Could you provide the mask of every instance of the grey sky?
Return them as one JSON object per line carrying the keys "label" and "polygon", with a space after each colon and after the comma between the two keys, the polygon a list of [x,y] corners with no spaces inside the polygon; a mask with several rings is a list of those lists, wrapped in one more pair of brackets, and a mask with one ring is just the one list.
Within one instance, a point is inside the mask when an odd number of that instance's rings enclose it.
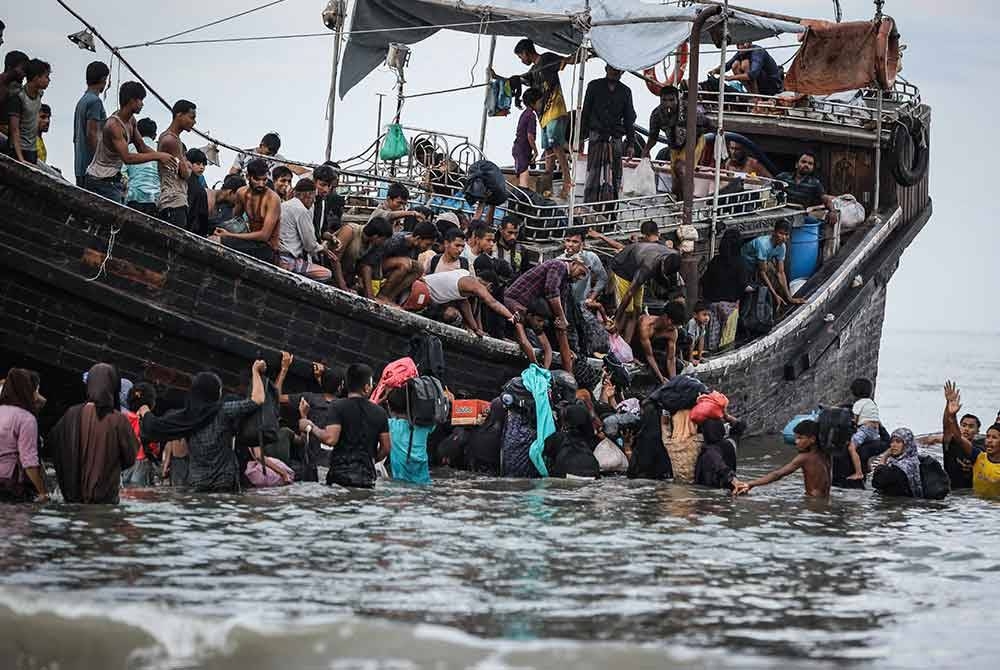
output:
{"label": "grey sky", "polygon": [[[985,169],[995,115],[991,87],[997,68],[998,55],[990,37],[997,34],[996,4],[985,0],[887,0],[885,11],[896,18],[907,48],[904,74],[921,88],[924,99],[934,107],[931,193],[935,204],[935,217],[904,257],[890,288],[886,327],[901,329],[940,329],[966,326],[983,332],[1000,332],[1000,310],[995,308],[998,280],[988,278],[986,267],[994,267],[1000,246],[990,220],[996,177]],[[125,51],[125,55],[168,100],[184,97],[198,103],[198,125],[226,142],[254,147],[264,132],[277,129],[283,138],[282,154],[302,160],[322,160],[325,143],[325,107],[329,83],[332,37],[236,44],[154,47]],[[55,70],[46,99],[55,113],[47,144],[52,164],[72,174],[72,111],[85,86],[83,71],[95,55],[75,48],[65,37],[82,27],[53,0],[8,4],[0,16],[7,25],[3,50],[20,49],[50,62]],[[73,0],[71,4],[116,44],[148,41],[261,4],[263,0]],[[415,46],[408,77],[410,93],[467,85],[476,59],[477,36],[443,32]],[[334,156],[341,159],[362,150],[376,137],[377,92],[391,93],[395,77],[382,67],[340,102]],[[319,17],[326,0],[288,0],[283,4],[190,36],[208,38],[323,31]],[[406,125],[478,135],[483,92],[479,90],[409,101],[403,111]],[[486,152],[498,163],[508,163],[515,117],[490,120]],[[790,0],[753,3],[762,9],[831,19],[833,3],[828,0]],[[521,68],[512,53],[514,39],[500,38],[496,62],[498,72],[514,72]],[[870,0],[842,0],[846,20],[870,19],[874,8]],[[631,80],[640,119],[646,117],[656,100]],[[170,115],[150,96],[144,112],[164,128]],[[476,78],[481,82],[488,49],[488,38],[481,39]],[[587,79],[601,75],[601,64],[591,60]],[[108,93],[108,112],[116,108],[116,96]],[[704,57],[706,70],[717,62],[714,55]],[[563,85],[569,90],[573,73],[565,72]],[[232,152],[223,151],[224,167],[233,160]],[[96,58],[108,60],[108,51],[99,48]],[[192,135],[187,145],[198,146],[202,140]],[[132,78],[122,68],[121,81]],[[393,102],[386,98],[386,118]],[[223,172],[209,171],[210,181]]]}

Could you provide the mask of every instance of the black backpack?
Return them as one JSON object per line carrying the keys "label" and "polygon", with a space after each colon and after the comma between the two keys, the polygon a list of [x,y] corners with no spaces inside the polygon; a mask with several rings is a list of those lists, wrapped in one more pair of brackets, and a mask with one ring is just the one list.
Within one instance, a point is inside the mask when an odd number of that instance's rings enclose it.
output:
{"label": "black backpack", "polygon": [[945,498],[950,493],[950,480],[948,475],[941,464],[933,457],[929,455],[919,455],[920,469],[920,474],[922,482],[923,491],[925,499],[940,500]]}
{"label": "black backpack", "polygon": [[436,378],[445,384],[446,365],[441,341],[437,336],[427,333],[421,333],[410,337],[410,356],[421,375],[428,375]]}
{"label": "black backpack", "polygon": [[279,422],[279,405],[277,387],[269,380],[265,380],[265,400],[261,407],[243,419],[236,434],[236,447],[253,448],[273,443],[278,440]]}
{"label": "black backpack", "polygon": [[822,409],[817,421],[819,433],[817,441],[820,448],[829,454],[834,454],[845,452],[854,432],[854,423],[851,409],[843,407],[832,407]]}
{"label": "black backpack", "polygon": [[535,403],[533,394],[524,386],[523,381],[521,377],[515,377],[506,383],[503,387],[501,393],[501,398],[504,405],[508,410],[516,412],[520,414],[533,414],[535,410]]}
{"label": "black backpack", "polygon": [[421,376],[408,381],[406,388],[409,419],[416,426],[435,426],[448,423],[451,417],[451,403],[444,391],[442,384],[437,378],[430,376]]}
{"label": "black backpack", "polygon": [[751,336],[762,336],[770,332],[775,323],[773,298],[768,287],[764,283],[754,287],[753,291],[745,295],[740,306],[740,322],[744,331]]}

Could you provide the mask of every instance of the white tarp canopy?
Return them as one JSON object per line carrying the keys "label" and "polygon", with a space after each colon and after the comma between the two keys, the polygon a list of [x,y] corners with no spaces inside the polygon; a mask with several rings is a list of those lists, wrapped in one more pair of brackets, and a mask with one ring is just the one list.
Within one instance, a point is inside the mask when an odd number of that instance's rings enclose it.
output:
{"label": "white tarp canopy", "polygon": [[[641,70],[661,62],[690,36],[691,24],[702,6],[681,7],[647,3],[637,0],[541,0],[357,0],[352,16],[351,33],[343,59],[340,78],[340,96],[344,95],[384,61],[390,43],[414,44],[443,29],[532,39],[540,47],[566,54],[578,48],[588,28],[593,49],[599,57],[614,67],[629,71]],[[802,33],[805,28],[801,24],[764,18],[737,11],[730,11],[729,32],[735,41],[764,39],[786,33]],[[711,42],[708,32],[722,20],[720,15],[708,21],[701,42]]]}

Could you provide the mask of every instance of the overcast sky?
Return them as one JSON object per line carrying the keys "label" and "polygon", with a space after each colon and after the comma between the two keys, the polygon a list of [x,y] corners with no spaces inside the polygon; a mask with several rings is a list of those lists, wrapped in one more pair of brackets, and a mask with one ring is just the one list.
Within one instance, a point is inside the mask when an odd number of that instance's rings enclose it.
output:
{"label": "overcast sky", "polygon": [[[890,288],[886,327],[894,329],[970,329],[1000,333],[996,266],[998,245],[991,198],[996,192],[996,176],[984,169],[997,113],[991,88],[996,83],[998,52],[991,38],[998,34],[996,4],[985,0],[887,0],[885,11],[896,18],[906,45],[904,76],[920,86],[924,100],[934,107],[931,193],[935,204],[935,217],[904,257]],[[331,70],[332,37],[278,41],[141,48],[125,52],[127,58],[166,99],[188,98],[198,104],[198,125],[223,140],[241,146],[255,146],[263,133],[277,129],[283,138],[282,153],[289,158],[322,161],[325,145],[325,110]],[[53,0],[5,4],[0,16],[7,25],[3,50],[19,49],[50,62],[55,70],[45,99],[54,109],[54,120],[47,140],[50,162],[72,177],[72,112],[85,87],[84,69],[96,55],[76,48],[65,37],[82,27]],[[117,45],[153,40],[262,4],[264,0],[72,0],[71,4]],[[415,46],[407,78],[410,92],[468,85],[476,59],[477,36],[443,32]],[[391,93],[395,77],[382,67],[340,101],[334,155],[341,159],[359,152],[374,139],[377,128],[377,93]],[[182,38],[212,38],[320,32],[324,0],[287,0],[278,6]],[[453,131],[478,138],[483,91],[478,90],[408,101],[404,111],[405,125]],[[832,19],[833,3],[828,0],[791,0],[750,3],[762,9]],[[508,163],[515,118],[490,120],[486,151],[497,163]],[[512,52],[514,39],[500,38],[495,69],[504,74],[521,69]],[[842,0],[846,20],[869,19],[874,11],[871,0]],[[640,119],[646,118],[656,99],[631,80]],[[151,96],[144,112],[165,129],[170,115]],[[489,40],[483,37],[475,78],[482,81]],[[600,76],[601,64],[591,60],[587,79]],[[116,95],[105,102],[109,113],[116,108]],[[569,92],[573,73],[566,72],[563,85]],[[224,167],[234,159],[231,152],[223,151]],[[99,47],[96,58],[108,60],[108,51]],[[706,70],[718,56],[704,56]],[[201,145],[200,137],[190,137],[189,146]],[[209,173],[210,180],[222,175],[217,169]],[[123,67],[121,81],[131,79]]]}

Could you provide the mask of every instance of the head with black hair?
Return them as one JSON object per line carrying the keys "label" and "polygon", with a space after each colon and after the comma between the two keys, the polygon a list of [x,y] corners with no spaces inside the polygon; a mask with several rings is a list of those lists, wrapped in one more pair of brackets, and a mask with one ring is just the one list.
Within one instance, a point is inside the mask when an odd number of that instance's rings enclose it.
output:
{"label": "head with black hair", "polygon": [[525,321],[525,325],[535,332],[539,332],[543,331],[547,324],[552,318],[552,311],[547,301],[540,297],[534,299],[526,308]]}
{"label": "head with black hair", "polygon": [[796,165],[796,171],[799,177],[804,177],[814,174],[818,166],[818,161],[815,153],[811,151],[805,151],[800,156]]}
{"label": "head with black hair", "polygon": [[101,61],[94,61],[87,65],[85,75],[86,79],[86,83],[89,88],[99,88],[103,92],[107,87],[107,82],[110,74],[110,70],[107,64]]}
{"label": "head with black hair", "polygon": [[147,406],[151,410],[155,409],[157,398],[157,394],[154,386],[147,382],[140,382],[133,385],[128,392],[126,406],[129,411],[136,412],[143,406]]}
{"label": "head with black hair", "polygon": [[7,405],[17,407],[33,414],[36,414],[35,403],[35,392],[37,387],[33,382],[31,374],[28,370],[20,368],[11,368],[6,375],[0,397],[0,406]]}
{"label": "head with black hair", "polygon": [[316,197],[316,187],[314,182],[308,178],[302,178],[295,184],[294,191],[295,198],[298,198],[306,209],[310,209],[314,204]]}
{"label": "head with black hair", "polygon": [[247,163],[246,169],[249,186],[254,193],[262,193],[267,189],[268,173],[268,163],[261,159],[253,159]]}
{"label": "head with black hair", "polygon": [[200,167],[200,171],[203,172],[208,161],[206,154],[201,149],[193,148],[186,152],[185,157],[187,161],[191,163],[193,168]]}
{"label": "head with black hair", "polygon": [[805,420],[798,423],[793,429],[795,437],[795,446],[799,452],[806,452],[818,446],[819,429],[819,425],[816,421],[810,420]]}
{"label": "head with black hair", "polygon": [[533,88],[528,88],[522,95],[522,100],[524,104],[538,112],[542,111],[541,107],[542,95],[540,91]]}
{"label": "head with black hair", "polygon": [[264,155],[273,156],[277,154],[281,146],[281,140],[279,135],[275,131],[264,135],[259,144],[257,153]]}
{"label": "head with black hair", "polygon": [[532,40],[528,39],[522,39],[515,44],[514,52],[524,65],[533,65],[540,57]]}
{"label": "head with black hair", "polygon": [[316,184],[318,197],[324,198],[338,185],[338,175],[335,169],[329,165],[324,164],[317,167],[313,172],[313,178]]}
{"label": "head with black hair", "polygon": [[790,232],[791,228],[789,222],[784,219],[780,219],[775,222],[771,236],[773,244],[776,247],[787,243],[790,237]]}
{"label": "head with black hair", "polygon": [[325,367],[320,379],[320,383],[321,393],[336,397],[342,393],[345,381],[345,371],[339,368]]}
{"label": "head with black hair", "polygon": [[48,88],[50,81],[51,68],[50,64],[39,59],[31,59],[25,66],[25,72],[26,86],[36,90],[44,90]]}
{"label": "head with black hair", "polygon": [[981,428],[981,420],[975,415],[967,413],[960,418],[959,427],[962,437],[971,442],[977,437]]}
{"label": "head with black hair", "polygon": [[222,186],[216,197],[217,202],[222,201],[232,204],[235,203],[237,191],[247,185],[246,181],[242,175],[236,174],[228,175],[223,181]]}
{"label": "head with black hair", "polygon": [[38,116],[38,122],[37,131],[39,135],[41,135],[48,132],[50,128],[52,111],[50,106],[44,103],[40,105]]}
{"label": "head with black hair", "polygon": [[872,399],[874,388],[872,381],[866,378],[858,378],[851,382],[850,390],[855,399]]}
{"label": "head with black hair", "polygon": [[291,190],[294,173],[285,165],[276,165],[271,172],[271,178],[274,185],[274,189],[283,200],[287,200],[291,195]]}
{"label": "head with black hair", "polygon": [[380,240],[383,242],[392,236],[393,232],[392,224],[386,219],[382,217],[375,217],[368,222],[363,228],[362,233],[364,237],[367,241],[378,244],[375,240]]}
{"label": "head with black hair", "polygon": [[367,365],[359,363],[348,365],[345,376],[346,389],[349,394],[354,395],[369,396],[374,388],[373,373],[372,369]]}
{"label": "head with black hair", "polygon": [[402,183],[394,182],[387,189],[386,203],[387,207],[390,211],[398,211],[405,208],[410,198],[409,190]]}
{"label": "head with black hair", "polygon": [[175,102],[171,110],[173,118],[173,125],[180,130],[187,131],[191,130],[196,124],[197,110],[196,104],[188,100],[181,99]]}
{"label": "head with black hair", "polygon": [[142,138],[155,139],[157,132],[157,124],[151,118],[145,117],[137,121],[137,128]]}
{"label": "head with black hair", "polygon": [[644,241],[659,241],[659,232],[657,223],[653,220],[649,220],[643,221],[640,227],[640,233]]}
{"label": "head with black hair", "polygon": [[496,241],[496,233],[494,228],[483,221],[479,220],[475,220],[469,224],[467,235],[467,241],[472,250],[477,254],[492,254],[494,250]]}
{"label": "head with black hair", "polygon": [[121,110],[127,110],[134,114],[139,113],[142,109],[147,92],[145,88],[141,83],[134,81],[128,81],[121,85],[119,91],[119,105]]}
{"label": "head with black hair", "polygon": [[987,457],[991,463],[995,463],[1000,462],[1000,413],[998,413],[998,421],[989,427],[986,432],[985,443],[985,452]]}
{"label": "head with black hair", "polygon": [[680,303],[676,301],[671,301],[664,307],[663,317],[669,319],[672,324],[677,327],[683,327],[687,319],[685,307]]}
{"label": "head with black hair", "polygon": [[5,55],[4,62],[4,73],[16,72],[21,76],[16,79],[19,81],[23,79],[25,75],[25,69],[30,59],[26,53],[16,50],[11,50]]}

